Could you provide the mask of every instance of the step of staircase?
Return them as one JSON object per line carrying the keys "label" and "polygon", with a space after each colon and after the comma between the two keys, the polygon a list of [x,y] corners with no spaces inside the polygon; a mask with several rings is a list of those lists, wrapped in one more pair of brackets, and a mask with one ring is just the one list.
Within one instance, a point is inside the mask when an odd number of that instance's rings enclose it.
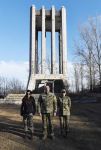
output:
{"label": "step of staircase", "polygon": [[23,98],[25,94],[8,94],[5,99],[5,103],[14,104],[21,104],[22,102],[22,98]]}

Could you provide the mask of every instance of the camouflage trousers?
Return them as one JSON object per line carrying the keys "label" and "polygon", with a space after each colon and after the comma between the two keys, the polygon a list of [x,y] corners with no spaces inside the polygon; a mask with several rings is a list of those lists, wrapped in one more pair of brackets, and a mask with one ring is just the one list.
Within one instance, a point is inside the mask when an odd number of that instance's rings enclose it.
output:
{"label": "camouflage trousers", "polygon": [[60,127],[61,135],[63,133],[67,134],[68,130],[69,132],[69,127],[70,115],[65,115],[67,116],[59,116],[60,123]]}
{"label": "camouflage trousers", "polygon": [[29,130],[32,134],[33,132],[33,114],[27,114],[29,115],[24,115],[23,117],[24,131],[27,132]]}
{"label": "camouflage trousers", "polygon": [[53,128],[53,116],[49,113],[45,113],[47,114],[42,114],[42,118],[43,130],[43,135],[47,135],[45,136],[49,135],[53,136],[54,135]]}

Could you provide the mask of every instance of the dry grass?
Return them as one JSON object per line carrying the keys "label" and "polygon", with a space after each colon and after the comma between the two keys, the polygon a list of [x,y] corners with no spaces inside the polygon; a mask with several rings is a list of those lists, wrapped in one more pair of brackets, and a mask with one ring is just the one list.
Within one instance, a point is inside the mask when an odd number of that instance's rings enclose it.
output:
{"label": "dry grass", "polygon": [[72,112],[70,124],[70,133],[68,133],[68,137],[64,138],[59,135],[59,122],[58,118],[54,118],[55,133],[56,137],[55,140],[47,139],[46,141],[42,141],[40,138],[42,134],[41,125],[41,119],[39,116],[35,116],[34,119],[35,132],[33,142],[29,139],[26,140],[23,138],[24,134],[23,130],[22,119],[19,114],[19,108],[18,106],[6,105],[0,105],[0,150],[50,150],[54,150],[52,149],[59,150],[100,150],[101,148],[101,140],[100,142],[101,136],[101,110],[100,112],[101,104],[99,103],[93,103],[91,104],[73,104],[72,107]]}

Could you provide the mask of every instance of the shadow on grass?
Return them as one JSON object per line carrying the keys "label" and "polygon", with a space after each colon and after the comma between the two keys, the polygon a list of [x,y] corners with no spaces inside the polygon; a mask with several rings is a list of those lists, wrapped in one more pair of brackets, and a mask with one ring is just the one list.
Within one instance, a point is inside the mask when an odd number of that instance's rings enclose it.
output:
{"label": "shadow on grass", "polygon": [[[53,148],[56,150],[95,150],[100,150],[101,148],[101,127],[100,129],[98,125],[99,117],[101,117],[92,112],[88,110],[89,106],[86,107],[86,105],[79,105],[77,104],[71,108],[73,109],[72,114],[70,125],[70,131],[67,136],[67,138],[60,136],[59,131],[59,124],[56,125],[54,130],[55,132],[56,139],[54,141],[50,141],[48,140],[43,143],[41,141],[40,148],[42,150],[52,150]],[[14,121],[10,119],[6,116],[0,116],[0,131],[2,132],[11,133],[15,135],[19,136],[23,138],[24,136],[24,132],[23,125],[21,121],[16,121],[16,117]],[[34,123],[35,130],[34,131],[34,136],[41,138],[42,134],[41,121],[41,119],[38,123],[36,119]],[[87,125],[85,125],[83,127],[83,123]],[[37,142],[36,141],[37,146],[39,143],[37,144]],[[39,142],[39,139],[38,141]]]}
{"label": "shadow on grass", "polygon": [[[0,121],[0,131],[3,132],[12,133],[12,134],[22,137],[23,139],[25,134],[24,131],[23,123],[19,121],[13,121],[4,116],[2,116],[2,117],[4,121]],[[42,134],[41,125],[40,123],[34,123],[34,136],[39,137],[37,138],[42,138]],[[1,119],[1,115],[0,117]]]}

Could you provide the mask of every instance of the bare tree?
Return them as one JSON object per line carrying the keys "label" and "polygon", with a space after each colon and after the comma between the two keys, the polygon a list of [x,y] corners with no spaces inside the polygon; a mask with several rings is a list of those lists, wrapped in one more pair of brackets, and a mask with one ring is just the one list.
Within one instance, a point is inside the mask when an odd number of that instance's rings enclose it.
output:
{"label": "bare tree", "polygon": [[80,86],[79,73],[79,66],[76,62],[74,65],[73,63],[74,70],[74,74],[75,86],[75,91],[78,92],[80,91]]}
{"label": "bare tree", "polygon": [[9,87],[8,80],[6,77],[0,76],[0,94],[6,96],[8,92]]}
{"label": "bare tree", "polygon": [[82,93],[84,89],[84,65],[81,61],[80,66],[80,70],[79,68],[80,74],[80,79],[81,89]]}
{"label": "bare tree", "polygon": [[90,89],[91,91],[93,89],[92,84],[92,45],[90,40],[89,42],[89,34],[86,28],[84,28],[80,33],[80,38],[81,38],[83,42],[82,41],[83,46],[80,45],[76,47],[77,52],[76,55],[77,53],[78,57],[79,55],[82,60],[82,62],[83,60],[86,65],[88,69],[88,75],[89,79]]}
{"label": "bare tree", "polygon": [[98,18],[93,18],[95,19],[90,19],[88,22],[88,24],[86,24],[81,28],[79,32],[80,32],[80,40],[79,38],[80,43],[78,44],[77,42],[76,47],[76,53],[85,64],[87,66],[87,70],[88,76],[89,86],[90,90],[93,90],[94,86],[97,84],[97,80],[96,78],[98,74],[98,81],[101,87],[101,30],[100,28],[101,24],[101,20]]}
{"label": "bare tree", "polygon": [[25,88],[21,81],[20,81],[17,79],[14,78],[9,81],[9,85],[10,93],[21,93],[25,91]]}
{"label": "bare tree", "polygon": [[4,95],[5,96],[9,93],[23,93],[25,90],[25,88],[22,82],[17,79],[13,78],[14,79],[9,79],[6,77],[0,76],[0,95]]}
{"label": "bare tree", "polygon": [[92,21],[91,19],[90,23],[92,35],[92,38],[91,36],[93,43],[92,42],[93,46],[92,52],[93,58],[98,68],[99,80],[100,86],[101,84],[101,28],[100,30],[101,26],[101,19],[100,18],[96,18],[94,23],[93,19]]}

